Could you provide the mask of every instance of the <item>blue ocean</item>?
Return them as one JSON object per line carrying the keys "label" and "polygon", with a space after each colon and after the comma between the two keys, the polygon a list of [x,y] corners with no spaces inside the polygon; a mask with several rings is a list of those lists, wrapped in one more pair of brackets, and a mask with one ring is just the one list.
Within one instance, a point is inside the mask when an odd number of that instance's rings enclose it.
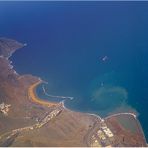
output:
{"label": "blue ocean", "polygon": [[[38,87],[37,92],[40,97],[51,101],[59,101],[63,99],[60,95],[65,97],[65,106],[73,110],[78,111],[98,114],[103,117],[116,112],[127,112],[129,111],[136,112],[144,130],[147,139],[148,141],[148,121],[147,117],[148,107],[148,50],[148,2],[103,2],[99,1],[93,2],[49,2],[0,2],[0,36],[15,39],[23,43],[27,43],[27,46],[19,50],[11,57],[14,67],[19,74],[32,74],[39,77],[48,82],[48,84],[43,84]],[[44,93],[43,88],[48,94],[48,95]]]}

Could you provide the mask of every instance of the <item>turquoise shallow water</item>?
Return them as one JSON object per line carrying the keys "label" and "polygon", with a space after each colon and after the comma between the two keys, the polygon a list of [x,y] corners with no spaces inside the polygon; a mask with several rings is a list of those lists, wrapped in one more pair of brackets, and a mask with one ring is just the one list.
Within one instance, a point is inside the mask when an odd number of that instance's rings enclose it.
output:
{"label": "turquoise shallow water", "polygon": [[[147,64],[148,46],[147,37],[148,31],[147,27],[148,23],[148,2],[12,2],[0,2],[0,29],[1,36],[9,37],[28,44],[28,46],[16,52],[11,59],[13,62],[14,67],[20,74],[31,73],[40,77],[48,82],[48,85],[44,86],[48,94],[56,96],[67,96],[74,97],[74,100],[66,99],[65,105],[70,109],[86,112],[96,113],[103,116],[116,112],[136,110],[139,114],[139,119],[144,129],[147,138],[148,140],[148,123],[147,114],[148,110],[147,105],[148,99],[148,77],[147,79],[148,69]],[[43,94],[42,86],[40,86],[37,91],[39,96],[46,99],[59,101],[61,98],[50,97]]]}

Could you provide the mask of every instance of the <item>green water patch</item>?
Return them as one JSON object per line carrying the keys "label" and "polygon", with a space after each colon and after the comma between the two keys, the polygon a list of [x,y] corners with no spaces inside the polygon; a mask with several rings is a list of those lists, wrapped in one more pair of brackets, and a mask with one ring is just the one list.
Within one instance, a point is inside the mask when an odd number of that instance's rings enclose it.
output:
{"label": "green water patch", "polygon": [[93,91],[91,98],[92,98],[92,102],[97,105],[100,110],[110,109],[114,109],[120,106],[124,103],[125,103],[128,96],[127,92],[124,88],[117,86],[104,86],[102,87],[101,87]]}
{"label": "green water patch", "polygon": [[119,109],[122,105],[122,107],[127,108],[128,104],[127,103],[128,97],[128,93],[125,87],[122,86],[120,82],[121,81],[118,75],[115,71],[111,71],[104,74],[97,76],[99,77],[94,78],[90,85],[89,91],[91,104],[92,105],[94,110],[100,113],[101,113],[106,116],[113,112],[117,111],[118,112],[120,112],[120,109],[119,111],[116,110]]}

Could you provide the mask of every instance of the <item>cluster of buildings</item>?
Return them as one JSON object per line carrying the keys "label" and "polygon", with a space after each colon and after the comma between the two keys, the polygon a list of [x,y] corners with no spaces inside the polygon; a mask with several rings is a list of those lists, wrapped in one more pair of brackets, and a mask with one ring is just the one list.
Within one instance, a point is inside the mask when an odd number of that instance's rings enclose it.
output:
{"label": "cluster of buildings", "polygon": [[91,138],[91,147],[101,147],[101,145],[95,135],[94,134]]}
{"label": "cluster of buildings", "polygon": [[100,126],[99,129],[97,129],[95,133],[92,135],[91,140],[91,146],[94,147],[99,147],[104,146],[102,147],[107,147],[111,146],[114,140],[114,135],[110,129],[109,129],[104,121],[102,121]]}
{"label": "cluster of buildings", "polygon": [[35,125],[35,128],[39,128],[43,126],[44,125],[54,117],[55,117],[63,110],[59,109],[55,109],[57,110],[54,110],[47,115],[43,120],[40,121],[42,122],[40,122]]}
{"label": "cluster of buildings", "polygon": [[105,134],[110,138],[112,138],[114,136],[110,129],[106,126],[102,127],[101,127]]}
{"label": "cluster of buildings", "polygon": [[0,104],[0,112],[4,113],[3,114],[7,116],[11,105],[9,104],[5,104],[4,102]]}
{"label": "cluster of buildings", "polygon": [[35,129],[32,127],[34,126],[26,126],[28,127],[19,128],[11,131],[13,132],[11,133],[15,133],[20,132],[25,130],[26,131]]}

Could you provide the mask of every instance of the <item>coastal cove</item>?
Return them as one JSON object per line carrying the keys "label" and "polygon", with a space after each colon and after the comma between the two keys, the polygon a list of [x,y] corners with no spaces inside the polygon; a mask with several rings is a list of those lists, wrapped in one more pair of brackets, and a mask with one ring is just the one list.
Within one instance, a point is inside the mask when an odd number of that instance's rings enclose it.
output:
{"label": "coastal cove", "polygon": [[[48,90],[48,84],[43,82],[44,83],[40,83],[36,88],[37,97],[38,95],[40,99],[41,98],[46,101],[46,100],[52,102],[61,102],[63,101],[66,107],[74,111],[82,112],[87,113],[102,115],[100,116],[104,118],[109,115],[111,115],[116,113],[125,112],[130,112],[128,113],[132,112],[138,116],[138,114],[133,108],[126,106],[128,105],[124,106],[125,104],[118,109],[118,108],[117,106],[117,110],[112,109],[110,110],[104,109],[106,110],[101,111],[101,110],[90,109],[90,108],[88,105],[85,109],[84,107],[80,108],[80,106],[79,102],[76,101],[79,101],[77,97],[62,96],[52,95],[54,94],[49,94],[47,90]],[[91,103],[86,101],[85,104],[87,103]],[[93,108],[93,104],[92,103],[92,108]],[[83,103],[82,107],[84,105]],[[89,104],[90,105],[91,107],[91,104]]]}
{"label": "coastal cove", "polygon": [[[89,2],[85,4],[78,2],[72,5],[68,1],[64,4],[58,4],[56,3],[40,5],[40,3],[33,4],[23,3],[21,5],[16,3],[15,7],[6,13],[5,14],[9,19],[14,14],[14,20],[9,20],[5,19],[6,25],[2,23],[1,35],[4,36],[13,38],[21,42],[27,43],[27,46],[15,52],[10,59],[15,70],[20,74],[31,74],[39,77],[49,83],[47,84],[41,84],[36,88],[36,94],[41,100],[57,102],[65,100],[65,107],[74,111],[97,114],[102,117],[106,117],[111,114],[122,112],[136,112],[145,133],[146,138],[148,141],[148,123],[147,114],[148,110],[147,105],[147,91],[148,86],[147,79],[148,70],[146,66],[148,64],[147,59],[147,49],[148,45],[147,40],[147,20],[148,12],[147,8],[148,4],[143,3],[133,5],[132,3],[122,5],[118,2],[113,4],[109,3],[107,5],[101,1],[99,4]],[[0,18],[5,11],[0,5]],[[29,6],[29,10],[23,8],[24,5]],[[13,25],[17,22],[20,27]],[[10,29],[10,25],[14,26],[13,30]],[[19,11],[21,11],[21,15],[19,15]],[[28,17],[28,11],[30,15]]]}
{"label": "coastal cove", "polygon": [[[123,112],[115,113],[103,118],[102,119],[99,115],[85,112],[85,114],[86,114],[93,116],[97,118],[101,121],[103,121],[109,119],[113,117],[116,117],[120,119],[121,118],[124,126],[130,130],[136,133],[137,128],[138,126],[138,130],[141,134],[141,131],[144,138],[145,143],[146,142],[145,135],[142,128],[141,129],[141,125],[137,118],[137,115],[135,113],[129,112]],[[33,84],[34,89],[33,92],[34,93],[36,97],[33,97],[35,102],[40,104],[43,105],[47,105],[49,107],[53,105],[63,104],[62,105],[62,106],[65,110],[69,110],[70,112],[70,109],[66,108],[64,102],[65,104],[66,98],[68,99],[72,99],[70,98],[74,99],[72,97],[56,96],[49,95],[45,90],[44,86],[42,86],[43,91],[45,95],[49,97],[50,96],[52,98],[57,98],[57,100],[48,99],[48,100],[47,102],[44,98],[44,101],[41,101],[40,98],[38,98],[36,93],[37,87],[43,83],[45,84],[49,84],[47,82],[39,80],[37,83]],[[130,122],[125,120],[126,118],[124,117],[126,114],[129,119],[130,117],[131,116],[133,117],[135,121],[133,123],[131,122],[132,117]],[[73,111],[76,112],[76,110]],[[58,99],[59,97],[59,101]],[[62,99],[64,100],[61,100]]]}
{"label": "coastal cove", "polygon": [[[78,145],[85,146],[95,146],[96,144],[92,138],[97,138],[94,136],[96,133],[105,132],[104,141],[100,136],[103,134],[98,134],[98,138],[97,146],[104,146],[108,145],[117,146],[124,146],[128,144],[128,146],[146,146],[146,141],[141,127],[134,113],[119,113],[108,116],[106,118],[102,118],[99,116],[94,114],[77,112],[66,108],[63,101],[59,103],[55,103],[41,99],[37,96],[36,91],[36,87],[42,83],[45,84],[49,84],[46,82],[41,80],[41,78],[34,76],[30,74],[20,75],[13,69],[12,61],[10,61],[10,57],[16,50],[25,46],[27,44],[23,44],[11,39],[4,38],[0,38],[0,66],[2,70],[0,74],[1,83],[5,89],[1,90],[7,94],[7,97],[2,104],[0,104],[1,113],[1,117],[0,124],[3,125],[0,131],[0,146],[23,146],[27,145],[34,146],[36,145],[39,146],[39,140],[41,146],[47,145],[49,146],[52,141],[52,146],[54,145],[63,146],[67,145],[74,146]],[[49,97],[67,99],[73,100],[73,97],[58,96],[54,96],[47,93],[43,85],[43,90],[45,94]],[[69,138],[69,135],[75,136],[76,133],[81,133],[74,141]],[[61,142],[57,142],[56,138],[52,139],[54,133],[58,136]],[[43,136],[44,142],[40,140],[40,136],[32,136],[38,134],[47,136]],[[31,135],[31,143],[25,140]],[[67,137],[66,142],[62,136],[66,133],[65,137]],[[124,135],[127,140],[122,140]],[[7,91],[10,87],[12,91]],[[67,144],[67,138],[70,140]],[[3,108],[4,105],[7,108]],[[17,124],[18,122],[23,124]],[[55,141],[53,144],[53,139]]]}

